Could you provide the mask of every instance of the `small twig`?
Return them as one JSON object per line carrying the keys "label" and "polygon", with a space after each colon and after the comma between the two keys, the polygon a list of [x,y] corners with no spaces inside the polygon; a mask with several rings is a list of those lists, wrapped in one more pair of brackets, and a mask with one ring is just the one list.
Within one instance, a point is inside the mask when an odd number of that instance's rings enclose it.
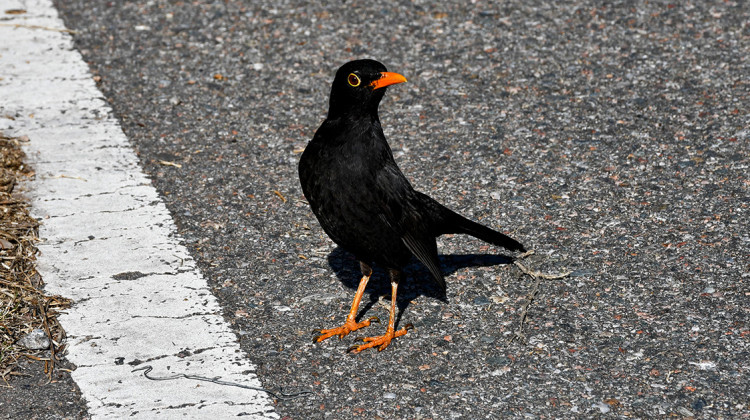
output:
{"label": "small twig", "polygon": [[38,25],[13,24],[13,23],[0,23],[0,26],[6,26],[18,28],[38,29],[61,32],[72,34],[77,34],[77,31],[72,30],[65,28],[57,28]]}
{"label": "small twig", "polygon": [[182,168],[182,165],[171,161],[160,160],[159,163],[162,165],[166,166],[170,166],[178,168]]}
{"label": "small twig", "polygon": [[51,178],[70,179],[82,180],[82,181],[86,182],[88,181],[84,178],[75,176],[71,176],[63,174],[59,174],[61,175],[52,176]]}
{"label": "small twig", "polygon": [[312,391],[306,390],[294,393],[286,393],[281,389],[277,392],[275,392],[265,388],[258,387],[220,380],[219,377],[211,378],[195,375],[181,374],[177,374],[169,376],[161,377],[150,376],[149,373],[154,369],[149,364],[132,370],[131,372],[134,372],[144,370],[143,374],[147,379],[156,381],[173,380],[182,378],[210,382],[221,385],[229,386],[233,386],[246,389],[264,392],[278,399],[290,399],[313,393]]}
{"label": "small twig", "polygon": [[522,264],[519,260],[534,254],[534,250],[530,250],[514,260],[514,264],[525,274],[535,279],[535,281],[530,291],[526,297],[526,301],[522,307],[520,323],[518,330],[511,339],[511,341],[519,340],[525,343],[526,341],[526,336],[523,330],[527,317],[529,308],[539,291],[539,286],[542,280],[551,280],[564,278],[571,274],[571,270],[560,274],[548,274],[533,270]]}
{"label": "small twig", "polygon": [[272,192],[277,196],[285,203],[287,202],[287,199],[283,196],[281,192],[277,190],[273,190]]}
{"label": "small twig", "polygon": [[45,300],[44,302],[39,302],[38,307],[40,311],[44,330],[50,342],[49,348],[51,356],[47,366],[49,367],[48,372],[48,380],[47,384],[51,383],[55,364],[55,358],[56,354],[55,347],[55,341],[52,336],[49,325],[47,311],[45,306],[49,304],[49,301]]}

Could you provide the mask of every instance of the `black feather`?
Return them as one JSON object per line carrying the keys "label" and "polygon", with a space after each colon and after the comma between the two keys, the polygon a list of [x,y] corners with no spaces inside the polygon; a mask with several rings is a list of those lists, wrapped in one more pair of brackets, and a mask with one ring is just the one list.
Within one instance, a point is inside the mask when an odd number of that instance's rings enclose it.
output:
{"label": "black feather", "polygon": [[[426,266],[440,287],[445,291],[445,280],[440,269],[435,238],[445,233],[463,233],[511,250],[524,250],[523,246],[512,238],[463,217],[414,189],[397,166],[380,124],[377,109],[386,88],[374,89],[369,85],[387,71],[383,65],[373,60],[360,60],[344,64],[337,73],[332,86],[328,116],[306,148],[299,161],[299,172],[303,192],[325,232],[340,246],[352,253],[362,262],[379,264],[390,270],[400,271],[413,255]],[[346,80],[353,72],[361,83],[354,87]]]}

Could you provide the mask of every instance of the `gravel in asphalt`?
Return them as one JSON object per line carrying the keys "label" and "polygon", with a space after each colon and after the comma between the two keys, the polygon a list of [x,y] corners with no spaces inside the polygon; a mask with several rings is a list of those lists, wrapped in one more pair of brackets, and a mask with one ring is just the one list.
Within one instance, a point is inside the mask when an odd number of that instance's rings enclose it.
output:
{"label": "gravel in asphalt", "polygon": [[[80,49],[171,212],[188,247],[203,270],[266,387],[313,387],[314,397],[277,401],[278,414],[292,418],[338,418],[664,417],[729,418],[750,416],[750,370],[748,191],[750,13],[744,2],[519,2],[335,2],[320,5],[298,2],[115,2],[77,1],[56,2]],[[410,81],[391,90],[381,105],[381,119],[398,163],[416,187],[463,214],[507,232],[537,252],[528,264],[543,272],[573,271],[567,278],[544,282],[528,312],[527,342],[510,342],[532,281],[477,240],[456,236],[439,241],[449,287],[444,302],[429,285],[429,273],[415,262],[400,300],[401,320],[417,327],[382,353],[345,354],[354,337],[312,345],[312,330],[342,321],[358,278],[356,261],[326,238],[302,197],[295,168],[299,153],[325,116],[328,92],[336,67],[353,58],[376,58]],[[383,271],[377,271],[362,316],[386,315],[380,298],[389,292]]]}

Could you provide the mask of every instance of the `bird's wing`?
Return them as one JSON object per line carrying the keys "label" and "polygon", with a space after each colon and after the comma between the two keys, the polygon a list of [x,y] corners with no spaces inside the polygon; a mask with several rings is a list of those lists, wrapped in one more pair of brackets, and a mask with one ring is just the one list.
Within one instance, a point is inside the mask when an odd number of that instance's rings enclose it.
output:
{"label": "bird's wing", "polygon": [[439,265],[436,241],[434,237],[424,237],[420,238],[416,236],[411,232],[406,232],[401,238],[408,249],[428,268],[436,282],[444,293],[446,289],[446,285],[444,277]]}
{"label": "bird's wing", "polygon": [[388,164],[378,173],[376,180],[380,194],[381,219],[399,235],[403,243],[415,257],[427,267],[442,290],[446,287],[444,278],[439,264],[433,222],[430,218],[430,214],[423,212],[416,192],[411,186],[408,181],[394,163]]}

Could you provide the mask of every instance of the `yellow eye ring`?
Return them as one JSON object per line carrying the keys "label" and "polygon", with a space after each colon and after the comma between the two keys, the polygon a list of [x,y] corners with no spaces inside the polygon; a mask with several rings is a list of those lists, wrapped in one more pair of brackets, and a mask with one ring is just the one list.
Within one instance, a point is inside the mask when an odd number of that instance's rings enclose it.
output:
{"label": "yellow eye ring", "polygon": [[354,87],[358,87],[360,85],[361,81],[359,77],[355,74],[351,72],[348,76],[347,80],[350,86]]}

